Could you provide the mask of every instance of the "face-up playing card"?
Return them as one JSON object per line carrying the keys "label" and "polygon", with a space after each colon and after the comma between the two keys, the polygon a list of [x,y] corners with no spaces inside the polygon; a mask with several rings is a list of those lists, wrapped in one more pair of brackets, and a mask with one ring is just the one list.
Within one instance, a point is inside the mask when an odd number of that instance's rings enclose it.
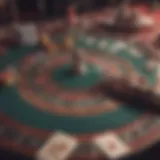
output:
{"label": "face-up playing card", "polygon": [[59,133],[56,133],[50,138],[49,139],[43,147],[38,151],[37,156],[37,160],[64,160],[68,158],[72,153],[77,146],[78,144],[77,140],[71,136],[63,133],[57,132]]}
{"label": "face-up playing card", "polygon": [[153,19],[150,17],[144,16],[140,16],[142,17],[139,17],[138,25],[145,26],[150,26],[154,25],[154,19]]}
{"label": "face-up playing card", "polygon": [[108,158],[114,159],[121,158],[125,156],[131,151],[129,147],[130,146],[126,146],[128,145],[126,144],[119,138],[118,137],[116,134],[112,133],[107,133],[103,135],[97,137],[93,140],[94,144],[96,144]]}
{"label": "face-up playing card", "polygon": [[36,26],[33,24],[27,24],[19,26],[19,30],[21,37],[21,43],[23,44],[30,45],[34,45],[38,43],[39,41],[38,36],[38,32]]}

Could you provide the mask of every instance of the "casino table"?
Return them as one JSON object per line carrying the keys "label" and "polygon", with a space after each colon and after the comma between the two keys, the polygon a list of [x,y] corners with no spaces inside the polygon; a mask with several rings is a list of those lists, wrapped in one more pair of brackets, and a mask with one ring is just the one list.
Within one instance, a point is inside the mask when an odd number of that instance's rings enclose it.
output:
{"label": "casino table", "polygon": [[[0,66],[1,72],[7,68],[14,68],[18,74],[19,80],[14,86],[2,86],[0,93],[0,138],[1,142],[0,146],[5,149],[24,154],[34,156],[36,152],[50,136],[58,131],[65,132],[75,137],[79,143],[78,147],[71,156],[71,158],[89,158],[93,159],[99,157],[103,157],[100,150],[92,144],[92,139],[97,136],[110,132],[114,133],[131,148],[130,156],[145,150],[158,142],[160,137],[160,119],[159,115],[151,113],[147,109],[119,102],[108,97],[104,97],[98,94],[91,93],[89,90],[111,74],[126,76],[130,79],[135,79],[138,77],[143,77],[144,83],[153,88],[157,88],[160,84],[157,80],[157,72],[156,68],[150,72],[146,72],[145,68],[147,60],[144,53],[138,50],[134,45],[130,45],[123,41],[105,37],[97,37],[86,34],[82,34],[76,41],[76,48],[85,54],[87,65],[87,73],[83,76],[69,76],[67,73],[71,66],[70,61],[70,54],[65,51],[57,51],[48,57],[43,48],[39,45],[30,47],[26,46],[16,48],[8,49],[6,54],[1,57],[0,62]],[[64,35],[60,34],[53,37],[53,41],[59,44],[63,43]]]}

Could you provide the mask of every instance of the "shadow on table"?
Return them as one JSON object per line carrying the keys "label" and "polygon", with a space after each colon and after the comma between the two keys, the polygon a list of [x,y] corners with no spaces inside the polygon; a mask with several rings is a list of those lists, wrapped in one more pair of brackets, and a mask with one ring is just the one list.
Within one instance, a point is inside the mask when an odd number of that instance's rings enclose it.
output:
{"label": "shadow on table", "polygon": [[146,89],[139,88],[134,86],[131,86],[129,82],[124,80],[119,80],[111,79],[104,82],[102,82],[94,88],[91,89],[91,92],[93,92],[96,94],[100,94],[105,97],[106,96],[124,103],[130,104],[127,106],[136,108],[140,110],[144,110],[154,114],[160,114],[160,96],[155,94],[151,91]]}
{"label": "shadow on table", "polygon": [[133,157],[131,158],[126,158],[122,160],[153,160],[151,159],[155,160],[159,160],[160,152],[160,144],[158,144],[149,149],[139,154],[131,156]]}

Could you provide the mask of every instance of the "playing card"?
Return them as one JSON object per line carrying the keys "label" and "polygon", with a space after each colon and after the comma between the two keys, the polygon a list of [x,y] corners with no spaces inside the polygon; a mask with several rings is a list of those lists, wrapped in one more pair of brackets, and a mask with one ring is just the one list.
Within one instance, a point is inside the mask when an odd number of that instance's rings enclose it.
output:
{"label": "playing card", "polygon": [[153,19],[150,17],[144,16],[142,16],[140,17],[138,23],[139,21],[138,25],[145,26],[150,26],[154,25],[154,19]]}
{"label": "playing card", "polygon": [[58,132],[51,136],[51,137],[42,148],[38,151],[37,156],[37,160],[63,160],[67,159],[77,146],[78,144],[77,140],[71,136],[63,133]]}
{"label": "playing card", "polygon": [[107,133],[105,134],[97,137],[93,140],[94,144],[95,144],[103,151],[106,156],[112,159],[115,159],[120,158],[125,156],[130,152],[130,148],[119,138],[118,137],[116,134],[112,133]]}
{"label": "playing card", "polygon": [[27,24],[19,26],[19,31],[21,35],[21,43],[24,44],[29,45],[33,45],[37,44],[39,40],[38,36],[38,32],[36,26],[33,24]]}

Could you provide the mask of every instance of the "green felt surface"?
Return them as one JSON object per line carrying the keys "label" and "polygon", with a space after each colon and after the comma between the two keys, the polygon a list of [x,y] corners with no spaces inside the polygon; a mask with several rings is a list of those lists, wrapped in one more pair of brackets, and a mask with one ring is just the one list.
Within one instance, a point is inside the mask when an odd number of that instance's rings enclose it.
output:
{"label": "green felt surface", "polygon": [[[22,99],[17,89],[13,87],[6,87],[1,90],[0,95],[0,110],[7,115],[23,124],[31,126],[35,128],[46,130],[64,130],[68,132],[77,133],[81,133],[96,132],[118,128],[123,127],[123,126],[132,122],[142,115],[144,111],[135,109],[137,108],[124,105],[122,105],[116,110],[98,115],[94,116],[75,117],[73,116],[61,116],[38,110],[33,106],[27,102]],[[150,73],[146,73],[144,69],[145,61],[145,57],[137,58],[130,55],[127,49],[123,48],[118,52],[118,56],[122,57],[129,61],[133,64],[137,71],[148,79],[151,84],[154,84],[156,80],[156,71]],[[8,64],[13,64],[17,61],[21,60],[24,56],[29,54],[32,50],[33,51],[37,50],[37,47],[21,47],[23,48],[9,50],[7,55],[0,59],[0,69],[1,69]],[[85,81],[86,83],[82,83],[80,87],[85,87],[89,85],[92,85],[98,81],[100,76],[97,76],[97,71],[91,71],[89,76],[84,77],[84,79],[79,79],[74,77],[74,81],[76,85],[81,81]],[[69,79],[68,81],[60,81],[61,77],[61,73],[67,68],[60,67],[54,74],[52,78],[57,80],[64,85],[68,87],[69,86],[76,87],[73,84],[73,79]],[[84,36],[82,41],[81,39],[77,44],[79,48],[87,48],[93,50],[100,50],[98,47],[98,40],[96,40],[95,44],[89,45],[86,41]],[[116,43],[111,40],[105,40],[109,44],[106,50],[112,47]],[[88,84],[87,81],[91,81]]]}
{"label": "green felt surface", "polygon": [[65,65],[61,67],[55,69],[57,70],[54,70],[52,76],[53,74],[53,81],[54,81],[59,85],[66,88],[73,89],[84,89],[89,88],[97,84],[102,80],[103,76],[103,75],[98,69],[98,67],[96,67],[90,64],[89,66],[89,64],[86,66],[87,70],[85,74],[81,76],[82,75],[74,75],[70,72],[72,72],[72,65],[68,64]]}
{"label": "green felt surface", "polygon": [[81,133],[92,132],[103,131],[106,129],[114,129],[129,123],[138,118],[142,112],[134,108],[128,107],[124,105],[115,111],[106,113],[96,116],[79,117],[75,117],[63,116],[53,115],[49,113],[38,110],[28,103],[22,100],[19,94],[16,90],[17,89],[9,88],[5,88],[1,93],[0,99],[1,105],[1,111],[2,111],[9,116],[19,121],[20,123],[28,125],[37,128],[48,130],[52,130],[56,129],[63,130],[74,133]]}

